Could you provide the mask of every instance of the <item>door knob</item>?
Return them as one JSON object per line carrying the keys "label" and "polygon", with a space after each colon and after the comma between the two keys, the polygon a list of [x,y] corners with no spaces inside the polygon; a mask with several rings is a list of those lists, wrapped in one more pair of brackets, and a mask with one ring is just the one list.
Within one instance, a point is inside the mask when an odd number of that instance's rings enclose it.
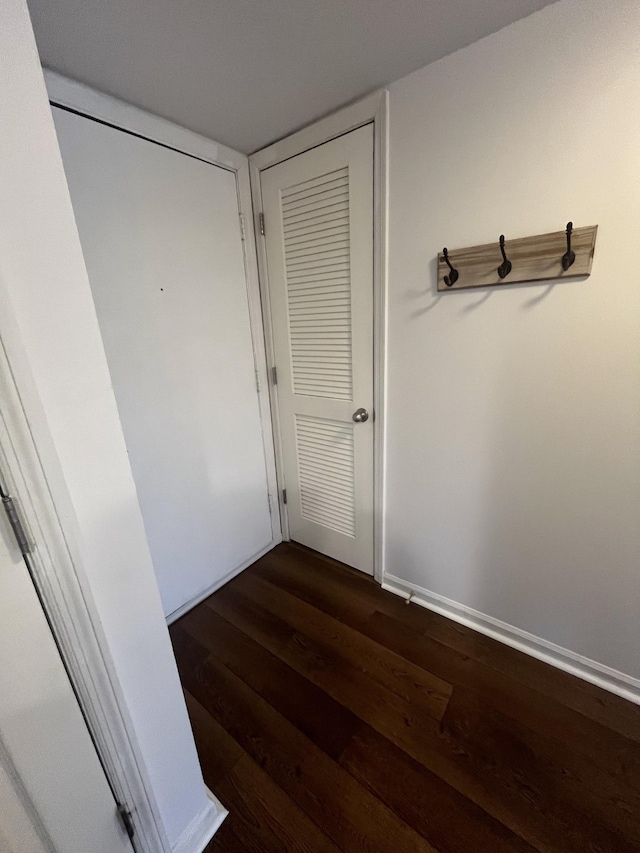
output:
{"label": "door knob", "polygon": [[363,408],[359,408],[353,413],[352,418],[354,422],[358,423],[362,423],[367,421],[369,417],[369,414],[367,410]]}

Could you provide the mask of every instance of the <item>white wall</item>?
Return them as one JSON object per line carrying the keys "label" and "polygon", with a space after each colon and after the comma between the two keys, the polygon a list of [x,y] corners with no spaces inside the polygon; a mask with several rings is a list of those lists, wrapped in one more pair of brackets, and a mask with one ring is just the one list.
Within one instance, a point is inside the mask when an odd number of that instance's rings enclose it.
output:
{"label": "white wall", "polygon": [[[390,141],[386,571],[635,677],[640,676],[640,307],[640,270],[636,267],[640,225],[640,4],[635,0],[564,0],[390,86]],[[589,280],[437,294],[435,256],[442,247],[460,247],[563,229],[569,219],[577,226],[599,224],[593,273]]]}
{"label": "white wall", "polygon": [[161,607],[77,233],[40,66],[24,0],[6,0],[0,6],[0,276],[3,307],[0,331],[12,362],[27,366],[31,381],[24,401],[72,550],[81,561],[109,646],[113,663],[169,840],[173,843],[208,804]]}

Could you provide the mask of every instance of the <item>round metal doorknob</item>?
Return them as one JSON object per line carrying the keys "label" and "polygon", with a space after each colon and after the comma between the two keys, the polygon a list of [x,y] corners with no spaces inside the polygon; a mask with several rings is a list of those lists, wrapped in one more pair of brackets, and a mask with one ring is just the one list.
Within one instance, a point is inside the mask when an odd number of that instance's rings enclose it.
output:
{"label": "round metal doorknob", "polygon": [[358,423],[362,423],[367,421],[369,417],[369,414],[367,410],[363,408],[359,408],[353,413],[352,418],[354,422]]}

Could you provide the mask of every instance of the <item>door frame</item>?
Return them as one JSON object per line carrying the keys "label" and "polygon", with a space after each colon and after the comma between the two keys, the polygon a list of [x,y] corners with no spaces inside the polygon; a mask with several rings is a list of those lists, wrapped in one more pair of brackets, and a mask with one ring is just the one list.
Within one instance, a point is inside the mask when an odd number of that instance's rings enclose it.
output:
{"label": "door frame", "polygon": [[[259,280],[262,303],[265,345],[269,365],[275,365],[275,353],[265,238],[261,231],[261,214],[263,207],[261,184],[261,171],[368,124],[372,124],[374,132],[374,193],[373,228],[374,262],[373,266],[374,332],[373,368],[374,372],[374,453],[373,466],[374,488],[374,578],[381,584],[384,572],[384,515],[386,340],[387,241],[388,143],[388,90],[380,90],[249,156],[249,166],[254,215],[254,230],[256,237]],[[277,477],[277,494],[282,522],[282,539],[290,540],[287,509],[283,501],[284,472],[278,401],[278,390],[270,375],[269,388]]]}
{"label": "door frame", "polygon": [[0,460],[7,490],[15,499],[29,542],[34,543],[27,566],[109,783],[116,801],[131,809],[137,853],[169,853],[171,848],[165,833],[127,709],[116,679],[112,675],[107,641],[72,544],[65,535],[43,466],[56,465],[53,451],[40,443],[37,447],[25,410],[38,406],[36,394],[31,388],[28,360],[22,349],[20,334],[4,289],[0,287],[0,415],[4,428],[0,433]]}

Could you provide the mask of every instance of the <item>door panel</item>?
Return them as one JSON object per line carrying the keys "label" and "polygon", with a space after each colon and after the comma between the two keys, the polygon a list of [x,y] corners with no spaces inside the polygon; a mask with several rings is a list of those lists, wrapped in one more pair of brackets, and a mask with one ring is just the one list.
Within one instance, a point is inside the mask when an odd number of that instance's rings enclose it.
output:
{"label": "door panel", "polygon": [[[277,393],[290,533],[291,538],[370,574],[373,570],[373,130],[370,124],[261,172],[270,298],[278,379]],[[355,424],[351,416],[361,406],[370,412],[368,421]]]}
{"label": "door panel", "polygon": [[349,177],[347,167],[332,172],[280,192],[288,298],[288,309],[294,394],[346,400],[352,400],[352,359],[349,212]]}
{"label": "door panel", "polygon": [[300,492],[300,510],[302,518],[351,537],[355,536],[354,453],[353,430],[349,424],[295,414],[295,424]]}
{"label": "door panel", "polygon": [[53,114],[88,274],[165,615],[169,616],[244,564],[270,544],[272,533],[265,452],[259,407],[235,173],[55,107]]}
{"label": "door panel", "polygon": [[3,511],[0,517],[0,813],[0,852],[13,853],[132,853],[131,845],[117,818],[115,803],[26,567],[13,539]]}

